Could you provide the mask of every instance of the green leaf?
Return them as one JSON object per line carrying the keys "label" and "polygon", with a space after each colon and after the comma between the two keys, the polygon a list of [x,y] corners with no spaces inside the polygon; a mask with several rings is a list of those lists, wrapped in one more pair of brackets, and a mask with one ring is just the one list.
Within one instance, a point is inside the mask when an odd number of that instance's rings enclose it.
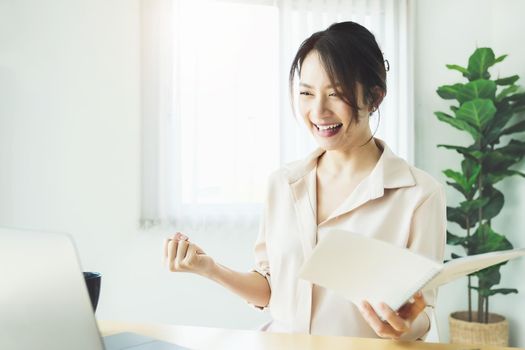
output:
{"label": "green leaf", "polygon": [[509,288],[500,288],[498,289],[492,289],[489,291],[488,296],[492,296],[496,294],[503,294],[505,295],[513,293],[518,293],[518,291],[517,289]]}
{"label": "green leaf", "polygon": [[451,64],[447,64],[446,67],[452,70],[456,70],[462,73],[463,76],[468,78],[470,74],[468,69],[463,67],[462,67],[458,65]]}
{"label": "green leaf", "polygon": [[478,209],[483,207],[487,205],[487,203],[489,203],[490,198],[484,197],[482,197],[475,200],[470,200],[464,201],[460,203],[460,208],[466,213],[473,214],[471,215],[476,215]]}
{"label": "green leaf", "polygon": [[476,184],[478,177],[481,171],[481,165],[478,163],[473,166],[472,171],[467,181],[467,187],[471,188],[473,186]]}
{"label": "green leaf", "polygon": [[[475,194],[476,188],[474,187],[475,181],[479,172],[480,166],[478,165],[477,173],[474,175],[474,179],[467,179],[462,173],[458,172],[448,169],[442,172],[447,176],[455,182],[447,181],[446,183],[451,186],[458,191],[463,194],[467,201],[472,199],[473,195]],[[466,213],[470,211],[470,209],[465,209],[462,205],[461,208]]]}
{"label": "green leaf", "polygon": [[460,185],[456,183],[448,181],[446,181],[446,184],[449,185],[455,189],[462,194],[466,198],[468,198],[469,193]]}
{"label": "green leaf", "polygon": [[456,119],[467,122],[470,125],[476,128],[477,131],[480,131],[484,129],[488,122],[490,122],[496,113],[496,109],[492,100],[484,99],[477,99],[463,103],[456,114]]}
{"label": "green leaf", "polygon": [[488,199],[487,203],[483,206],[482,210],[483,218],[486,220],[490,220],[498,215],[502,209],[504,205],[504,196],[502,192],[493,187],[487,186],[483,192],[483,196]]}
{"label": "green leaf", "polygon": [[516,92],[519,88],[519,86],[515,85],[510,85],[502,90],[496,97],[496,101],[500,101],[504,98],[511,94]]}
{"label": "green leaf", "polygon": [[455,235],[448,231],[447,232],[447,244],[452,245],[459,245],[466,246],[467,242],[466,237],[462,237]]}
{"label": "green leaf", "polygon": [[[464,229],[467,229],[467,216],[465,212],[464,212],[459,208],[451,207],[447,207],[447,219],[448,221],[457,223],[461,227]],[[469,219],[469,226],[473,228],[476,224],[476,217],[472,215]]]}
{"label": "green leaf", "polygon": [[468,101],[478,99],[488,99],[492,100],[496,98],[495,97],[497,87],[495,82],[490,80],[478,79],[479,80],[472,81],[460,87],[457,92],[456,96],[461,105],[462,104]]}
{"label": "green leaf", "polygon": [[525,178],[525,173],[519,171],[513,170],[509,170],[508,173],[509,175],[507,176],[511,176],[518,175]]}
{"label": "green leaf", "polygon": [[521,176],[525,178],[525,173],[519,172],[521,171],[511,170],[506,170],[500,172],[487,174],[487,176],[491,184],[495,184],[500,181],[503,180],[508,177],[517,175]]}
{"label": "green leaf", "polygon": [[514,75],[512,76],[495,80],[495,83],[498,85],[504,86],[506,85],[510,85],[514,84],[518,79],[519,81],[519,77],[518,75]]}
{"label": "green leaf", "polygon": [[[461,161],[461,166],[463,174],[468,178],[467,184],[472,183],[468,196],[464,196],[468,199],[472,199],[475,194],[477,190],[477,186],[474,187],[475,181],[473,181],[473,177],[477,178],[481,167],[478,160],[470,157],[466,157]],[[480,157],[484,156],[480,153]],[[469,147],[470,148],[473,146]]]}
{"label": "green leaf", "polygon": [[473,147],[465,147],[452,145],[438,144],[437,147],[440,147],[457,151],[459,153],[474,160],[476,160],[480,159],[483,154],[481,151],[477,150]]}
{"label": "green leaf", "polygon": [[470,158],[466,158],[461,162],[461,166],[462,170],[466,177],[470,178],[474,172],[474,170],[479,164],[477,160],[474,160],[469,157]]}
{"label": "green leaf", "polygon": [[513,139],[505,146],[497,149],[497,151],[504,153],[509,156],[514,157],[517,163],[525,154],[525,142]]}
{"label": "green leaf", "polygon": [[478,291],[479,295],[486,296],[490,293],[490,288],[500,283],[501,279],[501,275],[500,270],[501,264],[499,265],[495,265],[479,271],[474,274],[478,277],[478,287],[473,289]]}
{"label": "green leaf", "polygon": [[499,143],[500,135],[503,129],[508,123],[512,119],[514,112],[510,106],[509,108],[508,102],[504,103],[497,103],[497,111],[491,123],[486,127],[488,132],[483,140],[482,145],[483,147],[487,145]]}
{"label": "green leaf", "polygon": [[441,98],[446,99],[456,99],[457,97],[458,92],[462,89],[463,85],[464,84],[456,83],[458,84],[450,85],[446,85],[442,86],[437,89],[437,93]]}
{"label": "green leaf", "polygon": [[505,54],[503,55],[502,55],[495,59],[494,63],[497,63],[502,61],[508,56]]}
{"label": "green leaf", "polygon": [[469,80],[484,79],[489,79],[490,75],[488,72],[488,68],[495,64],[496,62],[495,56],[493,50],[490,48],[478,48],[470,57],[468,62],[468,66],[467,68],[470,74]]}
{"label": "green leaf", "polygon": [[512,126],[505,129],[501,132],[500,136],[505,135],[521,132],[525,131],[525,120],[521,121],[516,124],[512,125]]}
{"label": "green leaf", "polygon": [[512,244],[508,241],[506,237],[493,231],[491,227],[487,224],[481,224],[472,236],[470,237],[469,254],[470,255],[480,254],[489,252],[505,250],[512,249]]}
{"label": "green leaf", "polygon": [[466,229],[466,214],[458,208],[450,207],[447,206],[447,220],[458,224],[464,229]]}
{"label": "green leaf", "polygon": [[504,99],[504,101],[511,102],[521,102],[525,101],[525,92],[520,92],[522,93],[517,93],[513,95],[509,96]]}
{"label": "green leaf", "polygon": [[462,131],[467,131],[473,138],[475,140],[478,138],[479,134],[478,130],[470,125],[466,122],[453,117],[444,113],[440,112],[435,112],[435,114],[439,120],[445,122]]}
{"label": "green leaf", "polygon": [[520,113],[525,112],[525,104],[518,106],[515,105],[510,108],[510,112],[514,114],[516,114]]}
{"label": "green leaf", "polygon": [[442,172],[449,178],[453,180],[461,186],[465,188],[466,188],[467,180],[463,175],[462,173],[449,169],[445,170]]}
{"label": "green leaf", "polygon": [[500,172],[506,170],[517,162],[516,156],[507,151],[506,152],[503,146],[502,148],[491,151],[484,155],[483,160],[483,168],[486,173]]}

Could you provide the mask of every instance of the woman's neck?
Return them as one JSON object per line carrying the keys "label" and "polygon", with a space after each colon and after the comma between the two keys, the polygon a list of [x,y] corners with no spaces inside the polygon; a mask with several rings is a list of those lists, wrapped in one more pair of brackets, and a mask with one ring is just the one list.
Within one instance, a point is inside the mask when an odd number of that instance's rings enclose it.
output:
{"label": "woman's neck", "polygon": [[374,138],[362,146],[358,146],[345,149],[329,150],[322,154],[318,160],[318,170],[330,177],[339,177],[343,174],[345,178],[350,178],[356,176],[361,176],[370,172],[376,165],[383,151],[376,143]]}

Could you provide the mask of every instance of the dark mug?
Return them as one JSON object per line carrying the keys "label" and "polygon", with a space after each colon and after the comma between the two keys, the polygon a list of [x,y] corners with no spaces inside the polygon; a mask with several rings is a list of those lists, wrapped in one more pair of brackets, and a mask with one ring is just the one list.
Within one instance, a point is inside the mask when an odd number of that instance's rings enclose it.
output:
{"label": "dark mug", "polygon": [[91,302],[94,313],[97,307],[99,298],[101,281],[101,274],[97,272],[83,272],[84,277],[86,285]]}

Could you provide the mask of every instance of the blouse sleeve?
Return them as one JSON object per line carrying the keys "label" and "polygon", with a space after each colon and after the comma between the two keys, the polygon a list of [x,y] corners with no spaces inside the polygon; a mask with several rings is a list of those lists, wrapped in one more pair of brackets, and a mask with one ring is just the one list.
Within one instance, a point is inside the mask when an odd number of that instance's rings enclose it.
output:
{"label": "blouse sleeve", "polygon": [[[260,220],[258,235],[254,245],[254,249],[255,265],[252,271],[256,272],[260,274],[267,279],[269,285],[271,290],[270,268],[269,264],[267,252],[266,237],[266,210],[268,203],[267,199],[265,202]],[[263,310],[267,308],[267,306],[263,307],[258,306],[251,304],[249,304],[258,309]]]}
{"label": "blouse sleeve", "polygon": [[[447,224],[446,209],[446,199],[443,187],[440,183],[437,188],[418,206],[413,215],[407,248],[419,254],[423,255],[440,263],[443,263],[446,240],[446,228]],[[431,319],[435,323],[434,309],[437,296],[437,289],[429,291],[423,293],[427,306],[424,312],[427,315],[420,315],[418,322],[414,322],[414,339],[423,339],[430,329]]]}

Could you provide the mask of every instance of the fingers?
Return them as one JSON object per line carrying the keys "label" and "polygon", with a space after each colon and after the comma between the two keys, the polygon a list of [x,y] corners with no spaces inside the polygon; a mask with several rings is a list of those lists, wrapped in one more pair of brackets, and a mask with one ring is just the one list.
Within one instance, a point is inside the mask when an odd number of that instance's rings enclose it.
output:
{"label": "fingers", "polygon": [[369,303],[363,300],[359,308],[361,313],[367,322],[375,332],[379,336],[383,338],[399,339],[402,333],[402,332],[396,330],[388,323],[381,320],[375,311]]}
{"label": "fingers", "polygon": [[178,232],[174,235],[174,239],[181,240],[188,240],[189,238],[185,235],[180,232]]}
{"label": "fingers", "polygon": [[173,240],[170,238],[166,238],[164,241],[163,247],[163,251],[164,265],[168,258],[170,246],[170,242]]}
{"label": "fingers", "polygon": [[399,316],[406,320],[411,322],[415,320],[418,316],[424,310],[426,306],[426,302],[422,293],[418,291],[413,297],[410,301],[403,305],[398,311]]}
{"label": "fingers", "polygon": [[170,239],[168,245],[168,266],[170,271],[175,271],[175,263],[176,255],[178,247],[178,240]]}
{"label": "fingers", "polygon": [[170,241],[177,241],[183,239],[187,240],[189,238],[178,231],[177,233],[172,235],[164,240],[163,249],[163,253],[164,259],[167,259],[169,254],[169,245]]}
{"label": "fingers", "polygon": [[175,261],[175,269],[177,270],[181,270],[181,272],[184,268],[183,260],[185,259],[189,244],[190,243],[186,240],[182,240],[178,241],[177,249]]}
{"label": "fingers", "polygon": [[165,264],[167,258],[170,271],[176,271],[176,263],[177,253],[179,248],[178,247],[180,241],[185,241],[189,238],[182,233],[178,232],[177,233],[164,240],[163,248],[164,264]]}
{"label": "fingers", "polygon": [[207,276],[214,263],[213,259],[207,256],[203,250],[197,245],[189,241],[188,237],[179,232],[171,236],[164,241],[163,251],[164,258],[168,260],[168,267],[170,272],[190,272]]}
{"label": "fingers", "polygon": [[185,257],[182,262],[181,262],[183,266],[188,266],[186,267],[191,268],[196,258],[198,247],[194,244],[190,244],[187,249],[187,252]]}
{"label": "fingers", "polygon": [[426,306],[426,302],[421,292],[417,292],[413,297],[413,298],[396,312],[383,302],[378,305],[378,310],[385,321],[382,321],[376,312],[368,302],[363,302],[360,308],[361,313],[365,319],[373,329],[380,337],[385,338],[399,339],[403,334],[410,330],[412,323],[424,309]]}
{"label": "fingers", "polygon": [[406,332],[409,328],[409,322],[401,317],[395,312],[385,303],[380,303],[379,305],[380,311],[383,317],[390,325],[395,330],[402,333]]}
{"label": "fingers", "polygon": [[413,305],[414,309],[418,311],[416,315],[423,311],[427,305],[426,304],[426,300],[425,300],[422,292],[419,292],[414,295],[414,301]]}

